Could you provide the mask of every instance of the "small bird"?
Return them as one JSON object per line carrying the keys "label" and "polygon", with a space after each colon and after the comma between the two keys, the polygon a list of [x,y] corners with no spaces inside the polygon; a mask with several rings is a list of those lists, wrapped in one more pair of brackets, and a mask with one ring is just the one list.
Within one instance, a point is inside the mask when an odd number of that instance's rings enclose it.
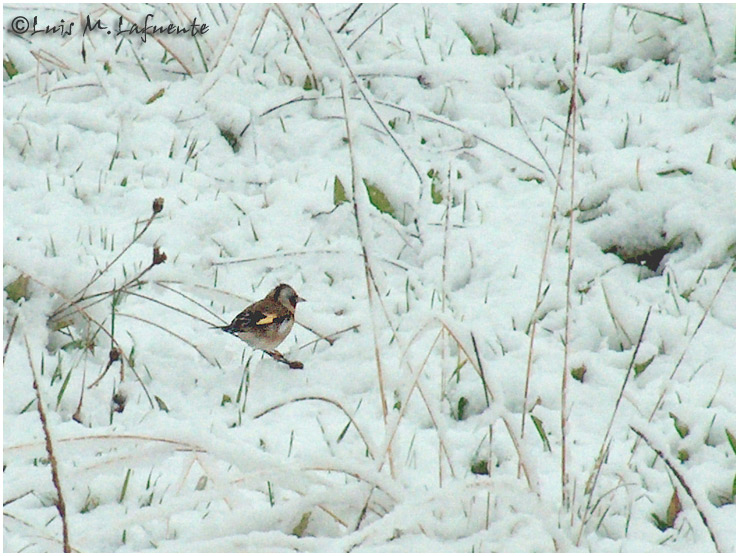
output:
{"label": "small bird", "polygon": [[275,349],[287,336],[291,330],[295,321],[294,314],[298,303],[305,300],[297,294],[291,286],[283,283],[274,288],[265,298],[250,305],[235,317],[231,323],[225,326],[213,326],[234,335],[252,347],[263,351],[278,361],[286,364],[291,368],[303,368],[303,364],[298,361],[289,361],[279,352]]}

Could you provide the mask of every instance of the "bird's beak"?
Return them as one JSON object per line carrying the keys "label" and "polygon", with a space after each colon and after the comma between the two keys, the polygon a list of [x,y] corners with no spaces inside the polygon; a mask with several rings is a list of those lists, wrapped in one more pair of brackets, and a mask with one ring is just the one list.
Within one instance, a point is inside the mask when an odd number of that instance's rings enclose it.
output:
{"label": "bird's beak", "polygon": [[299,296],[297,298],[297,302],[304,302],[307,300]]}

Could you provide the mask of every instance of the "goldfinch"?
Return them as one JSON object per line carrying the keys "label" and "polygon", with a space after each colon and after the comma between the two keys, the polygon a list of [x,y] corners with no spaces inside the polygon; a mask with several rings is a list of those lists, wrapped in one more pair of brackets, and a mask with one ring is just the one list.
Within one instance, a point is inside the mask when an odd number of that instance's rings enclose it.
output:
{"label": "goldfinch", "polygon": [[250,305],[235,317],[231,323],[225,326],[218,326],[214,327],[234,335],[255,349],[262,350],[278,361],[286,364],[293,368],[303,368],[303,364],[298,361],[289,361],[275,349],[287,337],[293,326],[295,319],[294,314],[298,303],[306,300],[299,296],[292,287],[286,284],[280,284],[271,291],[265,298]]}

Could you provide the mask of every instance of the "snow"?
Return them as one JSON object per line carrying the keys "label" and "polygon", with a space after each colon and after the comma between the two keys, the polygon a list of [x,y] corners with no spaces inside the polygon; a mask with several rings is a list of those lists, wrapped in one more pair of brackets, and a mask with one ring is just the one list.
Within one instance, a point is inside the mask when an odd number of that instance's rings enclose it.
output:
{"label": "snow", "polygon": [[[108,36],[104,31],[4,36],[4,201],[3,550],[60,551],[63,538],[30,368],[35,369],[59,469],[71,547],[80,551],[532,552],[537,551],[711,552],[736,550],[735,455],[728,437],[736,434],[736,154],[735,9],[734,5],[586,5],[579,49],[575,171],[565,131],[572,84],[572,25],[570,5],[396,5],[358,38],[390,5],[364,3],[339,34],[355,5],[280,5],[286,19],[267,5],[35,5],[4,6],[3,20],[37,16],[40,26],[91,15],[113,26],[120,13],[139,21],[152,12],[155,22],[206,21],[211,31],[199,37]],[[292,370],[208,325],[222,324],[283,281],[308,300],[297,308],[297,324],[279,350],[306,367]],[[566,342],[566,501],[562,501],[562,381]],[[381,121],[363,100],[321,20],[330,28]],[[366,193],[364,181],[383,192],[394,214],[381,213]],[[657,527],[676,490],[682,507],[664,531]],[[25,297],[13,300],[11,285],[22,275],[31,276]],[[589,480],[604,446],[609,448],[591,495]],[[124,248],[146,227],[158,196],[165,206],[129,249]],[[568,239],[571,186],[575,182],[573,240]],[[107,370],[112,335],[123,355]],[[168,256],[165,263],[149,267],[155,246]],[[573,255],[567,334],[568,249]],[[337,178],[349,202],[333,204]],[[303,89],[314,71],[320,90]],[[57,311],[84,294],[77,310]],[[129,283],[114,305],[111,292]],[[224,130],[239,139],[233,150]],[[342,81],[350,97],[342,108]]]}

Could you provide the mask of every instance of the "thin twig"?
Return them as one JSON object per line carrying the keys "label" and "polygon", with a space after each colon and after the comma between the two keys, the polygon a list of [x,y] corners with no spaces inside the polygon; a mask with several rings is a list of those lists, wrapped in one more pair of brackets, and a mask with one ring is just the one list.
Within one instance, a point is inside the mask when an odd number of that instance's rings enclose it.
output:
{"label": "thin twig", "polygon": [[[255,257],[246,258],[220,262],[213,262],[211,266],[222,266],[236,264],[255,262],[278,258],[291,258],[297,256],[313,256],[317,254],[327,254],[343,256],[352,256],[361,257],[362,253],[351,253],[344,250],[322,249],[310,250],[291,252],[276,253]],[[400,262],[378,257],[378,260],[407,272],[410,268]]]}
{"label": "thin twig", "polygon": [[[109,297],[122,294],[129,294],[136,295],[136,293],[127,289],[134,285],[141,287],[148,282],[142,281],[141,277],[166,260],[166,254],[159,253],[159,247],[154,247],[154,258],[163,256],[163,259],[155,260],[142,270],[135,276],[120,286],[112,289],[83,296],[77,299],[77,301],[61,306],[50,315],[49,320],[61,321],[67,316],[64,312],[73,308],[75,313],[80,308],[85,310],[105,300]],[[83,306],[80,304],[84,301],[89,301],[96,300]]]}
{"label": "thin twig", "polygon": [[304,401],[319,401],[331,404],[341,410],[350,421],[359,435],[372,459],[378,459],[375,450],[369,443],[366,436],[353,417],[344,407],[340,402],[321,396],[301,396],[303,397],[294,398],[284,402],[279,403],[261,411],[253,417],[255,420],[260,418],[273,411],[292,403]]}
{"label": "thin twig", "polygon": [[[122,368],[123,366],[123,361],[121,358],[122,352],[115,348],[109,351],[109,357],[105,367],[98,377],[91,383],[88,389],[91,389],[97,386],[107,374],[110,369],[115,361],[120,361]],[[123,368],[121,369],[121,381],[123,381]]]}
{"label": "thin twig", "polygon": [[[572,310],[572,272],[574,264],[573,244],[575,204],[576,168],[577,144],[576,140],[577,98],[577,78],[579,62],[579,54],[577,35],[577,7],[574,3],[571,8],[572,40],[573,79],[570,102],[571,124],[571,177],[567,249],[566,297],[565,310],[564,348],[561,387],[560,427],[561,435],[561,493],[563,506],[567,509],[570,503],[567,492],[569,477],[567,473],[567,434],[568,412],[567,399],[569,374],[569,362]],[[581,4],[580,17],[580,27],[582,30],[584,8]]]}
{"label": "thin twig", "polygon": [[685,19],[681,17],[671,16],[671,15],[641,7],[630,4],[621,4],[621,7],[634,10],[639,11],[660,17],[672,20],[681,24],[684,25],[687,23]]}
{"label": "thin twig", "polygon": [[[272,9],[268,8],[265,11],[259,26],[257,30],[255,39],[250,50],[250,54],[253,54],[257,43],[260,37],[268,16]],[[243,131],[242,134],[243,136]]]}
{"label": "thin twig", "polygon": [[128,293],[127,288],[134,284],[138,285],[142,285],[147,282],[140,281],[140,278],[151,270],[157,264],[151,263],[135,276],[119,287],[113,289],[84,296],[79,298],[70,304],[62,305],[49,316],[49,320],[55,320],[60,321],[67,315],[63,314],[74,306],[77,307],[84,301],[97,300],[80,307],[83,309],[87,309],[107,299],[107,298],[123,292]]}
{"label": "thin twig", "polygon": [[223,47],[220,52],[215,58],[215,60],[212,65],[211,71],[215,70],[219,64],[222,57],[231,41],[236,26],[240,18],[240,16],[244,7],[244,4],[239,4],[238,10],[233,18],[233,23],[231,24],[230,29],[226,38],[223,42]]}
{"label": "thin twig", "polygon": [[[493,408],[497,413],[503,422],[519,459],[519,467],[523,472],[530,490],[538,495],[538,487],[533,472],[525,458],[523,452],[521,445],[508,416],[505,404],[498,401],[499,397],[494,391],[490,383],[486,381],[485,386],[491,400]],[[440,323],[447,331],[464,354],[480,377],[484,374],[473,356],[462,341],[458,338],[455,332],[449,327],[447,323],[437,317]]]}
{"label": "thin twig", "polygon": [[[185,11],[181,4],[174,4],[168,4],[173,13],[179,21],[180,25],[184,27],[190,24],[193,20],[192,16]],[[200,41],[197,35],[193,35],[193,41],[198,52],[205,73],[209,72],[208,64],[205,58],[205,55],[201,46]],[[204,37],[203,43],[208,46],[211,56],[214,54],[214,49]],[[160,10],[166,14],[166,10]],[[217,18],[215,22],[218,26]]]}
{"label": "thin twig", "polygon": [[337,30],[336,33],[341,33],[345,27],[351,20],[356,14],[362,6],[363,5],[362,3],[358,3],[355,7],[354,9],[347,18]]}
{"label": "thin twig", "polygon": [[350,50],[353,47],[355,43],[359,41],[370,28],[371,28],[379,21],[391,10],[398,4],[394,3],[386,9],[365,28],[349,45],[346,50]]}
{"label": "thin twig", "polygon": [[[374,293],[378,293],[378,299],[384,311],[385,309],[377,288],[365,243],[362,220],[358,205],[359,190],[364,192],[364,188],[359,187],[359,175],[353,147],[353,139],[347,102],[346,82],[342,79],[341,84],[342,98],[350,159],[351,171],[351,192],[353,211],[364,264],[366,289],[367,290],[374,343],[374,351],[384,425],[387,433],[388,419],[388,409],[384,386],[383,371],[379,348],[378,327],[373,303]],[[364,505],[356,521],[354,531],[358,530],[366,514],[374,490],[372,486],[369,491]],[[388,458],[391,476],[394,480],[395,476],[391,437],[383,452]],[[379,465],[378,472],[383,467],[385,460],[384,456]],[[333,40],[333,36],[321,18],[326,30]],[[386,312],[386,317],[389,323],[389,316]],[[338,45],[334,42],[338,50]]]}
{"label": "thin twig", "polygon": [[[163,47],[162,48],[173,57],[189,76],[192,76],[192,72],[189,68],[173,50],[162,40],[158,34],[148,35]],[[103,4],[109,9],[118,14],[130,23],[138,26],[139,23],[135,21],[128,11],[124,12],[116,6],[111,4]]]}
{"label": "thin twig", "polygon": [[[366,289],[367,289],[374,342],[374,348],[382,410],[384,423],[387,427],[388,410],[387,401],[385,393],[383,371],[379,347],[379,340],[373,304],[374,294],[372,285],[376,285],[365,242],[365,235],[363,221],[364,216],[360,214],[358,203],[359,192],[365,190],[359,186],[359,173],[353,147],[353,137],[350,122],[350,117],[346,101],[346,85],[342,79],[341,86],[351,168],[352,197],[353,209],[359,242],[361,247],[364,264]],[[395,478],[392,450],[389,446],[387,453],[390,464],[391,476]]]}
{"label": "thin twig", "polygon": [[[423,185],[424,181],[419,170],[399,141],[395,135],[388,126],[384,119],[379,114],[353,70],[346,57],[343,50],[338,43],[332,31],[328,27],[315,4],[312,6],[334,46],[345,67],[349,73],[360,94],[368,106],[370,110],[381,125],[383,129],[391,138],[411,166],[416,175],[420,185]],[[346,109],[346,91],[344,90],[342,96],[345,109]]]}
{"label": "thin twig", "polygon": [[651,306],[650,306],[645,317],[640,334],[637,341],[629,366],[626,371],[622,385],[615,403],[613,411],[604,435],[603,445],[605,445],[606,440],[610,435],[617,411],[624,394],[626,386],[637,357],[638,352],[643,340],[648,323],[652,308]]}
{"label": "thin twig", "polygon": [[442,253],[442,261],[441,276],[442,280],[441,284],[442,288],[442,313],[446,313],[447,289],[447,275],[448,253],[449,234],[450,224],[451,203],[452,189],[451,191],[452,173],[452,168],[450,162],[447,183],[447,194],[444,218],[444,237]]}
{"label": "thin twig", "polygon": [[606,289],[605,282],[600,283],[604,297],[607,309],[616,330],[618,332],[620,331],[624,336],[628,342],[628,347],[631,347],[634,343],[622,324],[616,317],[615,313]]}
{"label": "thin twig", "polygon": [[585,490],[588,494],[588,498],[581,521],[576,542],[576,545],[579,545],[585,525],[589,521],[591,513],[591,506],[597,482],[600,475],[600,471],[605,461],[611,442],[610,434],[620,403],[624,396],[625,389],[635,363],[638,352],[644,337],[652,307],[650,306],[645,318],[644,322],[629,365],[625,374],[623,382],[612,411],[610,420],[606,428],[598,456],[595,461],[593,468],[586,484]]}
{"label": "thin twig", "polygon": [[[560,158],[550,212],[540,271],[534,308],[527,330],[529,334],[529,342],[524,390],[524,401],[521,419],[521,438],[524,439],[527,412],[528,412],[529,387],[533,366],[533,357],[538,319],[537,315],[543,299],[542,293],[550,250],[557,207],[558,196],[561,188],[561,177],[564,165],[568,134],[565,132]],[[566,129],[568,130],[573,119],[571,107],[573,103],[570,103],[570,108],[567,113]]]}
{"label": "thin twig", "polygon": [[[306,101],[311,100],[316,100],[314,96],[306,97],[305,95],[301,95],[290,100],[284,102],[269,109],[268,109],[259,115],[260,118],[265,116],[272,112],[289,105],[298,102]],[[243,137],[246,132],[253,122],[251,121],[247,123],[240,133],[240,137]]]}
{"label": "thin twig", "polygon": [[506,86],[502,89],[506,98],[513,113],[518,121],[521,128],[530,143],[536,151],[549,171],[553,178],[557,179],[557,175],[549,163],[545,155],[531,137],[512,100],[509,95]]}
{"label": "thin twig", "polygon": [[[378,489],[385,493],[393,502],[397,502],[398,498],[396,493],[396,496],[391,493],[389,488],[383,488],[379,483],[379,481],[373,481],[363,476],[358,472],[345,469],[335,466],[324,464],[322,465],[312,465],[303,467],[303,470],[308,471],[322,471],[343,473],[344,474],[353,477]],[[349,526],[342,522],[345,527]]]}
{"label": "thin twig", "polygon": [[201,303],[195,299],[180,291],[170,286],[166,285],[166,283],[160,280],[153,281],[157,285],[182,297],[201,308],[216,318],[221,318],[216,313],[212,311],[205,305]]}
{"label": "thin twig", "polygon": [[325,341],[332,345],[336,341],[336,337],[346,332],[359,329],[360,324],[353,325],[324,336],[315,331],[307,326],[301,323],[296,320],[296,323],[314,334],[318,336],[318,338],[302,345],[297,349],[302,349],[308,346],[312,345],[321,341]]}
{"label": "thin twig", "polygon": [[[450,161],[447,179],[447,189],[445,213],[444,218],[444,239],[442,255],[442,281],[441,285],[442,291],[442,313],[446,314],[447,288],[447,274],[449,237],[452,190],[452,165]],[[440,382],[439,409],[441,411],[446,396],[447,374],[447,331],[442,327],[441,363]],[[439,437],[438,462],[438,469],[439,487],[442,488],[443,484],[442,447],[441,439]]]}
{"label": "thin twig", "polygon": [[6,343],[4,348],[3,357],[3,363],[5,362],[5,358],[9,348],[10,343],[14,333],[18,319],[17,313],[12,322]]}
{"label": "thin twig", "polygon": [[170,330],[164,326],[144,318],[135,315],[123,313],[117,313],[117,316],[122,317],[130,318],[150,325],[160,329],[170,334],[191,347],[204,359],[210,364],[214,364],[196,345],[180,335]]}
{"label": "thin twig", "polygon": [[322,249],[318,250],[310,250],[267,254],[262,256],[258,256],[219,262],[213,262],[211,266],[221,266],[262,261],[277,258],[290,258],[301,255],[310,256],[318,254],[324,254],[347,255],[346,251],[329,249]]}
{"label": "thin twig", "polygon": [[532,169],[543,174],[544,172],[538,167],[506,149],[483,137],[478,134],[470,132],[460,126],[435,115],[415,111],[404,108],[389,102],[377,100],[377,104],[393,108],[404,112],[415,117],[418,117],[456,130],[461,133],[466,134],[487,145],[497,150],[518,161]]}
{"label": "thin twig", "polygon": [[[120,345],[110,332],[81,307],[75,307],[76,312],[81,313],[85,319],[94,324],[108,336],[108,337],[115,348],[119,350],[121,358],[126,362],[145,393],[152,408],[154,408],[154,404],[152,399],[145,384],[131,364],[130,361],[123,351]],[[59,296],[65,301],[71,304],[73,303],[55,288],[49,286],[35,277],[30,276],[31,280],[37,283],[51,292]]]}
{"label": "thin twig", "polygon": [[[692,333],[672,372],[662,388],[660,395],[651,412],[648,418],[648,422],[652,421],[666,394],[670,383],[673,379],[695,337],[702,326],[711,310],[716,299],[727,279],[735,267],[735,261],[732,261],[708,304],[705,309],[703,315]],[[629,459],[630,464],[640,440],[638,438],[633,445]]]}
{"label": "thin twig", "polygon": [[313,89],[318,89],[319,82],[313,65],[309,57],[290,20],[279,3],[276,3],[272,5],[279,13],[283,21],[288,28],[306,63],[311,74]]}
{"label": "thin twig", "polygon": [[721,548],[713,531],[709,523],[706,515],[701,508],[693,493],[693,491],[679,470],[679,464],[675,464],[670,457],[666,455],[663,451],[656,447],[652,443],[645,434],[633,426],[629,426],[631,430],[648,445],[665,464],[670,470],[686,492],[693,503],[701,519],[709,534],[717,552],[724,552]]}
{"label": "thin twig", "polygon": [[[415,389],[417,389],[427,407],[431,419],[438,433],[440,432],[437,420],[430,408],[429,402],[419,384],[419,379],[428,361],[435,346],[439,340],[442,334],[443,328],[440,328],[426,355],[424,360],[416,372],[406,360],[406,364],[411,373],[413,380],[404,400],[401,404],[399,413],[396,418],[395,423],[389,434],[389,438],[386,442],[386,450],[389,448],[396,434],[402,419],[409,405],[410,399]],[[445,455],[453,477],[456,476],[450,455],[439,433],[439,441],[444,454]],[[383,466],[380,466],[379,472]]]}
{"label": "thin twig", "polygon": [[13,497],[7,500],[3,500],[3,507],[4,507],[13,503],[18,500],[23,498],[28,495],[35,492],[34,491],[33,489],[25,492],[19,495]]}
{"label": "thin twig", "polygon": [[[374,102],[379,105],[394,109],[402,112],[410,116],[424,119],[431,122],[436,123],[470,136],[484,144],[489,146],[542,174],[544,173],[540,168],[508,150],[498,145],[492,141],[476,133],[471,132],[460,126],[435,115],[419,112],[405,108],[390,102],[376,99]],[[301,95],[301,96],[282,103],[267,110],[259,116],[262,117],[285,106],[299,102],[312,101],[316,101],[319,97]],[[321,100],[340,100],[341,97],[326,96]],[[360,101],[364,99],[357,97],[349,97],[349,100]],[[242,136],[251,124],[251,121],[242,131],[240,135]]]}
{"label": "thin twig", "polygon": [[[34,536],[44,539],[52,543],[57,544],[61,542],[52,536],[46,534],[44,530],[39,529],[39,527],[30,523],[29,522],[14,515],[7,511],[3,511],[3,516],[8,518],[13,519],[27,527],[33,531]],[[70,545],[70,551],[76,553],[81,552]]]}
{"label": "thin twig", "polygon": [[[124,294],[129,295],[147,300],[189,317],[207,324],[212,326],[211,322],[179,308],[159,300],[143,294],[125,289]],[[213,312],[212,315],[217,316]]]}
{"label": "thin twig", "polygon": [[[161,212],[164,202],[162,198],[158,198],[154,200],[152,207],[152,213],[145,223],[141,231],[135,235],[131,241],[126,246],[123,250],[100,271],[96,271],[96,274],[81,290],[69,297],[73,299],[81,295],[110,269],[144,234],[148,229],[154,220],[157,214]],[[58,309],[49,318],[53,318],[67,308],[63,307]],[[68,302],[68,306],[78,303],[85,298],[80,298],[75,301]],[[138,277],[141,277],[142,272]]]}
{"label": "thin twig", "polygon": [[[165,438],[134,434],[95,434],[91,435],[67,438],[60,438],[55,441],[58,443],[62,443],[86,441],[90,441],[109,440],[117,445],[121,440],[136,441],[144,441],[176,445],[179,449],[193,451],[205,452],[206,450],[196,445],[181,441]],[[3,448],[8,451],[23,450],[37,446],[39,442],[33,442],[11,446]]]}
{"label": "thin twig", "polygon": [[712,52],[714,56],[716,56],[716,52],[710,30],[704,10],[703,6],[700,2],[698,5],[702,16],[703,23],[705,28],[708,41]]}
{"label": "thin twig", "polygon": [[55,505],[60,516],[62,524],[63,547],[64,553],[70,553],[71,549],[69,541],[69,534],[66,513],[66,505],[62,491],[59,475],[58,463],[54,453],[53,445],[47,419],[45,408],[42,400],[36,372],[32,358],[29,344],[26,336],[24,334],[24,340],[26,348],[29,365],[31,369],[33,378],[33,387],[35,392],[37,403],[37,407],[45,438],[45,447],[49,460],[51,468],[52,480],[57,493],[57,497]]}

